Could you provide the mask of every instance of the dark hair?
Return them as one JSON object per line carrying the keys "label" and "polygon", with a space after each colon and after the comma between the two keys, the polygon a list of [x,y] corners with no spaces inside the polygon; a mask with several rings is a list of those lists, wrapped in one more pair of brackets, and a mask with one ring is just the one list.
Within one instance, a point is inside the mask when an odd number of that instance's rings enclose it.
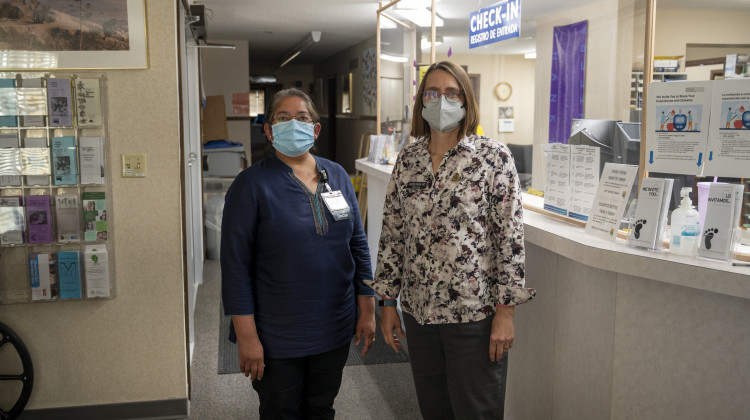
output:
{"label": "dark hair", "polygon": [[265,115],[265,123],[271,124],[274,120],[274,114],[279,105],[282,100],[291,97],[299,97],[305,101],[308,111],[314,123],[319,123],[320,118],[312,100],[308,94],[301,90],[296,88],[289,88],[277,92],[268,106]]}
{"label": "dark hair", "polygon": [[[264,118],[264,134],[267,140],[262,155],[265,156],[275,153],[270,140],[265,129],[265,124],[271,125],[274,120],[274,115],[282,100],[291,97],[299,97],[305,102],[308,112],[314,124],[319,124],[320,120],[319,114],[312,100],[308,94],[302,90],[297,88],[287,88],[276,93],[270,103],[268,104]],[[316,154],[318,154],[316,144],[309,150]]]}
{"label": "dark hair", "polygon": [[478,107],[476,103],[474,92],[468,75],[461,66],[449,61],[443,61],[432,64],[426,72],[417,91],[414,105],[412,113],[412,119],[410,136],[417,138],[430,136],[430,125],[422,118],[423,100],[423,94],[428,76],[435,70],[442,70],[452,75],[456,80],[464,94],[466,114],[464,120],[460,123],[458,136],[461,138],[466,135],[471,135],[475,134],[479,123]]}

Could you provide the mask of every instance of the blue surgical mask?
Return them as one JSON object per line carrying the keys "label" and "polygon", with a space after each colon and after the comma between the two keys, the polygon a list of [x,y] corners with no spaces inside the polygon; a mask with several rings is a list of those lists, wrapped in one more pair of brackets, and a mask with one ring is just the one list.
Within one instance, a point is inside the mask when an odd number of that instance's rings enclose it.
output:
{"label": "blue surgical mask", "polygon": [[314,144],[315,137],[314,132],[314,124],[300,122],[294,119],[284,122],[280,122],[271,126],[273,138],[272,144],[274,148],[284,155],[291,157],[296,157],[301,155],[308,151]]}

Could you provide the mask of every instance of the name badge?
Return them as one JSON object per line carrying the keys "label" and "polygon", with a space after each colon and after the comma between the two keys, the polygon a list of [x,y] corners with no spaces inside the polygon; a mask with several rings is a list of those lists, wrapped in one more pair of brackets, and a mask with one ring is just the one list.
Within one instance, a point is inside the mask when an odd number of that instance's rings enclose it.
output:
{"label": "name badge", "polygon": [[321,193],[324,202],[333,217],[335,221],[345,220],[351,218],[351,210],[341,191],[337,190],[335,191],[330,191]]}
{"label": "name badge", "polygon": [[406,188],[409,189],[423,189],[427,188],[427,182],[408,182]]}

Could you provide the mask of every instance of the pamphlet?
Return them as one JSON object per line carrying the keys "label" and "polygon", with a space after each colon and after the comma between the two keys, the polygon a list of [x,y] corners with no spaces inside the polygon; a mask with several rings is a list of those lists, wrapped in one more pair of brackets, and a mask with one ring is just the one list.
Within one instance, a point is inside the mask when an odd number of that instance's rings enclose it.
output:
{"label": "pamphlet", "polygon": [[635,178],[638,170],[638,166],[608,163],[604,167],[592,209],[585,228],[585,232],[611,241],[615,241]]}
{"label": "pamphlet", "polygon": [[600,148],[598,147],[583,145],[571,145],[570,176],[570,183],[571,195],[568,216],[575,219],[586,221],[590,212],[598,188],[599,180],[600,156]]}
{"label": "pamphlet", "polygon": [[75,138],[72,136],[66,136],[62,137],[54,137],[52,140],[52,148],[54,167],[54,180],[55,185],[73,185],[77,184],[77,164]]}
{"label": "pamphlet", "polygon": [[5,186],[21,186],[21,167],[20,150],[18,147],[18,136],[14,133],[0,133],[0,187]]}
{"label": "pamphlet", "polygon": [[75,81],[76,91],[76,115],[78,125],[82,127],[97,127],[102,125],[102,118],[101,111],[99,79],[78,79]]}
{"label": "pamphlet", "polygon": [[52,222],[50,206],[50,196],[46,195],[33,195],[26,198],[26,206],[28,218],[28,229],[29,243],[52,243]]}
{"label": "pamphlet", "polygon": [[28,256],[29,260],[29,269],[32,300],[50,300],[57,297],[57,264],[54,253],[33,253]]}
{"label": "pamphlet", "polygon": [[55,201],[57,228],[57,238],[59,242],[80,242],[81,238],[80,229],[81,207],[81,202],[77,194],[61,194],[54,197]]}
{"label": "pamphlet", "polygon": [[47,80],[47,95],[49,114],[49,126],[61,126],[68,127],[72,125],[73,114],[71,100],[71,81],[67,78],[51,78]]}
{"label": "pamphlet", "polygon": [[17,119],[18,111],[15,79],[5,78],[0,78],[0,127],[17,127]]}
{"label": "pamphlet", "polygon": [[738,184],[712,183],[710,186],[705,218],[702,228],[700,244],[697,256],[722,260],[729,260],[731,255],[733,234],[738,227],[738,222],[742,206],[743,186]]}
{"label": "pamphlet", "polygon": [[542,144],[542,150],[546,159],[546,180],[544,200],[544,209],[567,217],[570,204],[570,146],[566,144],[556,143]]}
{"label": "pamphlet", "polygon": [[24,127],[43,127],[46,125],[45,120],[47,113],[47,108],[46,91],[43,87],[43,79],[39,78],[34,78],[30,79],[22,79],[21,85],[18,89],[18,100],[19,114],[21,117],[21,125]]}
{"label": "pamphlet", "polygon": [[22,172],[26,175],[26,185],[34,186],[35,185],[49,185],[51,170],[49,151],[47,144],[46,138],[25,138],[25,146],[21,151],[22,165],[23,167]]}
{"label": "pamphlet", "polygon": [[84,238],[86,242],[103,241],[107,241],[107,213],[105,196],[105,192],[83,192],[82,196],[83,208],[84,230]]}
{"label": "pamphlet", "polygon": [[22,197],[17,197],[12,196],[8,197],[0,197],[0,245],[15,245],[24,243],[24,235],[25,221],[23,203]]}
{"label": "pamphlet", "polygon": [[61,299],[79,299],[82,297],[81,284],[80,259],[80,251],[75,250],[69,251],[61,251],[57,252],[59,269],[59,286]]}
{"label": "pamphlet", "polygon": [[669,208],[674,180],[667,178],[642,178],[634,218],[628,238],[628,245],[643,247],[650,249],[662,249],[664,232],[666,227]]}
{"label": "pamphlet", "polygon": [[102,144],[102,137],[79,137],[79,150],[81,170],[81,184],[104,184],[104,170]]}
{"label": "pamphlet", "polygon": [[107,297],[111,297],[111,287],[109,274],[108,257],[106,248],[102,245],[86,245],[84,252],[84,266],[86,289],[86,296],[90,298]]}

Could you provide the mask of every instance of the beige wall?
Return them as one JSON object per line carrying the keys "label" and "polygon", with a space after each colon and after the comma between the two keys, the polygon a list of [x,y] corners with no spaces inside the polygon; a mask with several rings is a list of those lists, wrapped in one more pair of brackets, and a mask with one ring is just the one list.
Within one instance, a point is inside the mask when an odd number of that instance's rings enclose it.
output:
{"label": "beige wall", "polygon": [[[674,56],[686,54],[686,44],[690,43],[703,44],[750,44],[750,11],[719,11],[707,9],[703,10],[667,10],[657,7],[654,52],[655,56]],[[684,59],[681,60],[684,66]]]}
{"label": "beige wall", "polygon": [[[480,123],[486,135],[505,144],[533,144],[535,60],[531,59],[524,59],[523,55],[511,55],[455,54],[450,57],[440,54],[436,54],[436,61],[449,60],[460,65],[467,65],[469,74],[477,74],[481,76],[479,93],[480,101]],[[514,133],[498,133],[499,107],[514,107]],[[512,96],[506,101],[499,101],[494,93],[495,86],[502,81],[508,82],[512,87]]]}
{"label": "beige wall", "polygon": [[[107,70],[110,154],[106,157],[111,172],[112,196],[111,227],[116,243],[116,297],[111,300],[92,300],[0,305],[0,319],[16,331],[28,347],[34,364],[35,384],[27,409],[33,409],[187,398],[187,373],[183,265],[179,107],[178,100],[175,2],[147,2],[148,42],[150,67],[146,70]],[[117,175],[121,170],[120,155],[125,154],[147,154],[148,172],[146,179],[124,179]]]}

